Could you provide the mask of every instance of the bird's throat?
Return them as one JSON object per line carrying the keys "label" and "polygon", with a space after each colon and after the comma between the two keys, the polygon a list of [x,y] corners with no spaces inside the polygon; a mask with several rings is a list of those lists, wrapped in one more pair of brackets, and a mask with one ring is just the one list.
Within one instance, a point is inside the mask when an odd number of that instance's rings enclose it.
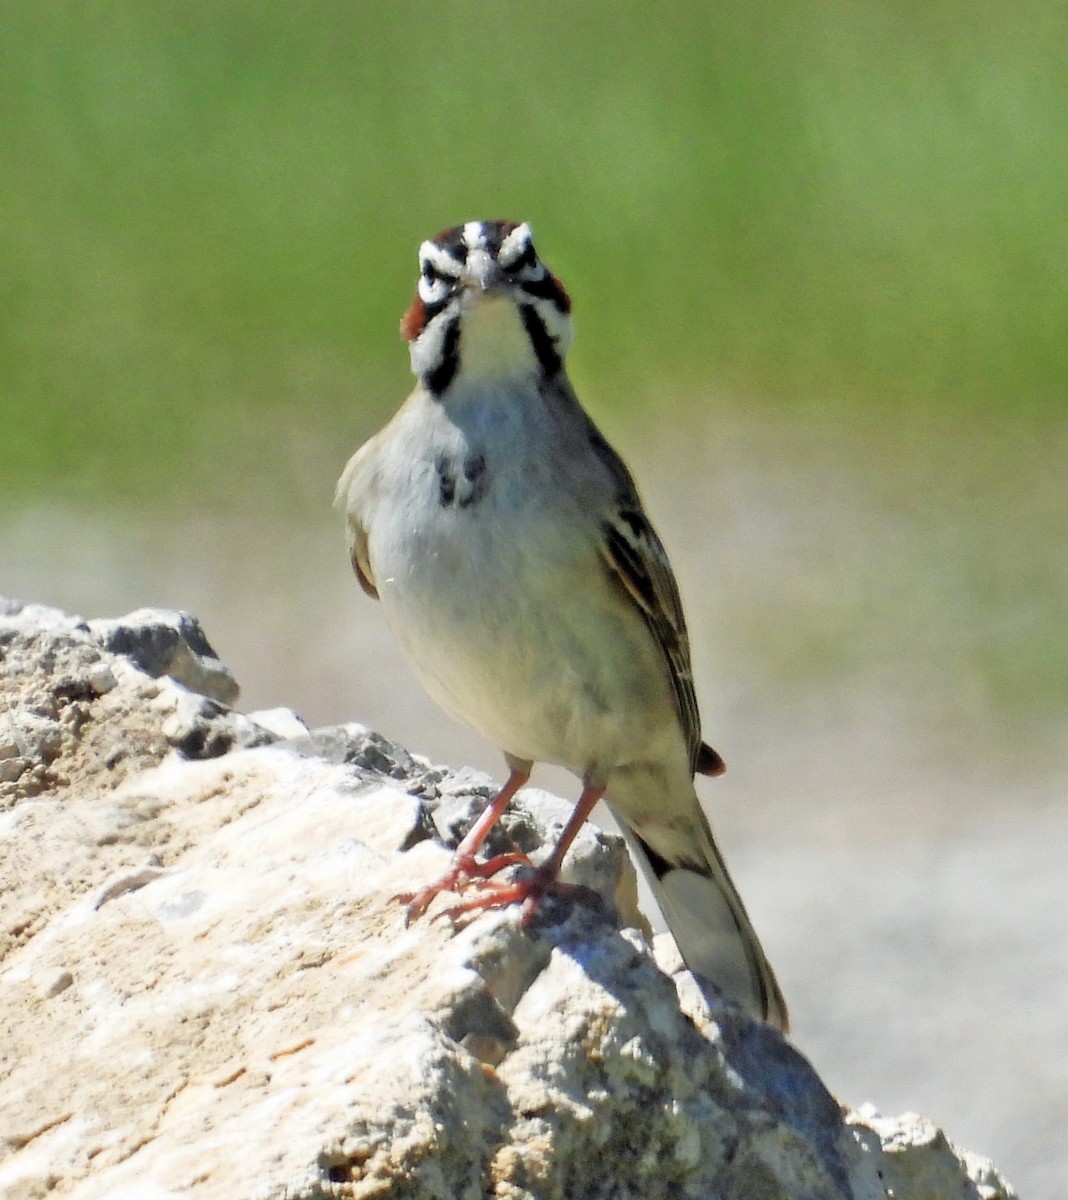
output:
{"label": "bird's throat", "polygon": [[499,383],[514,380],[526,380],[538,374],[539,363],[527,330],[516,306],[509,296],[492,294],[469,298],[462,316],[460,328],[458,380],[470,384]]}

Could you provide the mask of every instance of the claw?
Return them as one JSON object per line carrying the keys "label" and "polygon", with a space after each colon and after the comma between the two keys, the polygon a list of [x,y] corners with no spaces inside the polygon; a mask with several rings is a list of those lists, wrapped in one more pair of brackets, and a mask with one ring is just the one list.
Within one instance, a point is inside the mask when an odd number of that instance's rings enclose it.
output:
{"label": "claw", "polygon": [[601,897],[586,887],[559,882],[558,875],[563,858],[575,835],[605,791],[604,783],[586,780],[578,802],[548,859],[527,875],[506,883],[493,882],[492,876],[512,865],[532,866],[525,854],[514,852],[498,855],[481,864],[473,857],[512,797],[529,777],[530,764],[509,758],[512,769],[509,779],[460,844],[449,869],[440,880],[416,892],[399,894],[392,898],[407,903],[406,924],[422,916],[437,895],[444,891],[459,893],[472,883],[477,883],[479,894],[444,911],[444,915],[454,918],[466,913],[521,903],[520,925],[529,925],[544,895],[551,893],[586,904],[600,905]]}
{"label": "claw", "polygon": [[550,894],[598,908],[603,901],[597,892],[581,885],[564,883],[544,867],[534,869],[531,873],[507,882],[488,881],[479,888],[478,894],[444,910],[441,915],[454,920],[469,913],[504,907],[518,902],[522,905],[519,922],[525,928],[531,923],[544,896]]}
{"label": "claw", "polygon": [[510,852],[497,855],[484,862],[478,862],[472,855],[456,854],[447,872],[438,880],[415,892],[394,894],[390,899],[407,904],[405,920],[406,926],[423,915],[437,895],[443,892],[461,893],[469,884],[481,881],[488,881],[499,872],[511,866],[531,866],[528,856],[520,852]]}

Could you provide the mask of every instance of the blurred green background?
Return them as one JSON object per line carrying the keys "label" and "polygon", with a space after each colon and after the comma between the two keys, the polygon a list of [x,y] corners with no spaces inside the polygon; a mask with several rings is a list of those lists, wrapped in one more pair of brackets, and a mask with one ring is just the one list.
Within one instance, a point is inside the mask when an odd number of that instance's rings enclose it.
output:
{"label": "blurred green background", "polygon": [[[551,7],[500,3],[38,3],[3,3],[0,72],[2,138],[0,417],[4,431],[3,491],[13,500],[47,490],[109,505],[160,496],[243,505],[255,489],[271,504],[306,495],[304,450],[373,428],[407,385],[404,354],[393,334],[413,283],[416,244],[439,227],[481,215],[532,220],[544,252],[574,292],[579,326],[572,371],[593,406],[645,419],[662,394],[711,390],[789,407],[871,408],[898,422],[901,406],[939,406],[958,421],[1010,413],[1015,422],[1059,420],[1068,386],[1068,71],[1068,9],[1048,2],[860,5],[846,0],[647,4],[587,1]],[[294,442],[279,454],[277,421]]]}
{"label": "blurred green background", "polygon": [[[415,285],[417,243],[442,227],[477,217],[526,219],[575,301],[576,339],[569,366],[580,395],[634,466],[677,567],[691,620],[697,678],[711,738],[733,765],[720,796],[720,828],[759,838],[897,837],[897,815],[937,846],[982,813],[1040,813],[1062,806],[1068,767],[1068,8],[1046,0],[861,4],[845,0],[525,5],[497,0],[440,3],[0,2],[0,588],[96,614],[153,602],[195,608],[254,702],[293,703],[314,721],[359,715],[452,762],[476,754],[448,724],[438,733],[407,678],[392,710],[380,707],[395,674],[373,606],[359,607],[329,499],[345,457],[394,410],[412,383],[396,326]],[[1020,1180],[1056,1168],[1022,1116],[1015,1133],[964,1084],[945,1114]],[[829,1022],[822,975],[794,1007],[801,1032],[840,1029],[861,1010],[847,1005]],[[1010,1052],[1004,1070],[1037,1105],[1061,1067],[1022,1067]],[[985,986],[958,978],[956,1028],[990,1030],[989,1008],[962,1025],[959,1006]],[[896,1071],[904,1104],[919,1105],[915,1058]],[[762,909],[758,879],[747,891],[774,943],[777,896]],[[1064,1029],[1052,1006],[1016,1027]],[[1048,983],[1020,981],[1027,998],[1050,998]],[[856,1078],[873,1067],[862,1034]],[[842,1049],[828,1031],[820,1067]],[[1005,1016],[1020,998],[988,999]],[[918,1054],[938,1070],[938,1042]],[[970,1075],[947,1065],[949,1089]]]}

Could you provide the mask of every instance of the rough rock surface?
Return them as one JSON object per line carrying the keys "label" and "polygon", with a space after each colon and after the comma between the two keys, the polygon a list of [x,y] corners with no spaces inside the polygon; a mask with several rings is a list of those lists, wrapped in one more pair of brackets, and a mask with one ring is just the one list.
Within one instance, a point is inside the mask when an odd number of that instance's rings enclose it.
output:
{"label": "rough rock surface", "polygon": [[[959,1150],[923,1118],[841,1110],[807,1062],[775,1032],[701,996],[665,937],[651,947],[635,899],[634,876],[618,839],[585,829],[568,861],[571,876],[610,898],[600,910],[550,900],[528,930],[509,911],[485,914],[459,927],[432,915],[406,928],[394,894],[441,873],[448,851],[492,790],[484,776],[438,769],[357,725],[308,732],[293,712],[235,713],[236,684],[189,615],[144,610],[118,621],[81,621],[50,609],[0,602],[0,1196],[159,1200],[170,1197],[603,1198],[708,1197],[994,1200],[1015,1195],[988,1161]],[[530,789],[513,808],[493,846],[537,853],[568,815],[568,804]]]}

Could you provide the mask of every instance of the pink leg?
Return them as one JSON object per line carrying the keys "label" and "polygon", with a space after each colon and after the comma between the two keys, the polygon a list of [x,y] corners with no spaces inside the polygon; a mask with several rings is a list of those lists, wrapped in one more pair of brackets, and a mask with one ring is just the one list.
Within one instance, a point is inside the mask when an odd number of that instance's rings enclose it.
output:
{"label": "pink leg", "polygon": [[528,862],[527,856],[517,852],[499,855],[483,863],[478,863],[474,857],[514,796],[528,781],[532,765],[512,763],[509,778],[494,799],[486,808],[456,849],[449,869],[439,880],[414,893],[401,893],[393,898],[407,903],[407,921],[415,920],[424,913],[434,898],[442,891],[458,891],[471,879],[488,878],[508,866]]}
{"label": "pink leg", "polygon": [[526,877],[506,883],[487,883],[478,895],[447,910],[449,916],[522,902],[521,923],[525,925],[533,918],[542,897],[547,893],[563,895],[585,902],[596,901],[599,897],[589,889],[576,885],[563,884],[558,879],[561,864],[573,840],[606,790],[605,786],[586,784],[574,810],[548,859]]}

